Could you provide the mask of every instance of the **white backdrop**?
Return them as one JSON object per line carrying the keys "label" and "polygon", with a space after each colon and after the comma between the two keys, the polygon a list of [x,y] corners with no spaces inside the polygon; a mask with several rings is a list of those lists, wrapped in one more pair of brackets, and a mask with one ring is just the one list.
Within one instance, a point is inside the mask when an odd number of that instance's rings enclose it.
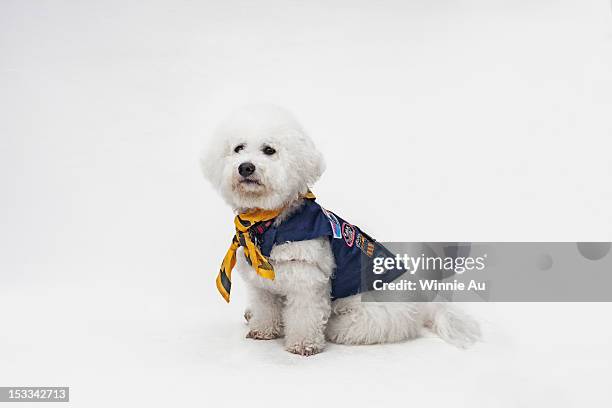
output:
{"label": "white backdrop", "polygon": [[198,405],[228,402],[256,406],[364,403],[495,407],[609,405],[612,398],[607,382],[611,358],[610,304],[490,304],[466,305],[483,322],[486,340],[469,351],[458,351],[432,337],[398,345],[363,347],[330,346],[326,353],[306,359],[284,353],[281,342],[256,342],[243,339],[244,292],[237,281],[229,307],[217,294],[213,281],[232,234],[232,213],[200,176],[197,159],[212,125],[229,109],[251,102],[272,102],[293,109],[327,157],[328,170],[314,190],[322,203],[384,241],[612,241],[612,159],[612,18],[608,0],[525,1],[483,0],[327,1],[0,1],[0,385],[69,385],[74,406]]}

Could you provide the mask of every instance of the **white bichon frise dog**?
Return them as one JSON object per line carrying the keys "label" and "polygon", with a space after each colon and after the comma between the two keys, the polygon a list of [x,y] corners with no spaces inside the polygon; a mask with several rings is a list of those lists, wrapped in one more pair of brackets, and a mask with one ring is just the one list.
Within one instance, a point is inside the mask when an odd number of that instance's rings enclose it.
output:
{"label": "white bichon frise dog", "polygon": [[362,302],[354,277],[360,276],[353,261],[355,252],[371,252],[375,241],[358,229],[318,205],[309,189],[318,180],[325,168],[323,157],[291,114],[280,108],[268,106],[246,107],[235,112],[219,126],[211,144],[202,157],[201,163],[205,176],[237,214],[235,221],[236,233],[217,278],[217,288],[228,302],[233,268],[243,278],[248,289],[249,307],[245,313],[249,328],[248,338],[264,340],[285,337],[286,350],[301,355],[313,355],[323,350],[326,340],[344,344],[367,344],[396,342],[417,337],[425,326],[445,340],[459,346],[468,346],[480,337],[479,325],[467,316],[442,303],[388,303]]}

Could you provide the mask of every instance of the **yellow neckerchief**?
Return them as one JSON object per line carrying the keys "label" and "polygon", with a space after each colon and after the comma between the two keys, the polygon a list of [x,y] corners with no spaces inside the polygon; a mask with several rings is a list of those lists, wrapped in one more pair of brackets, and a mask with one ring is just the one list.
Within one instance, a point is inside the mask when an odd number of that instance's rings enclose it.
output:
{"label": "yellow neckerchief", "polygon": [[[259,276],[267,279],[274,280],[275,276],[274,269],[265,256],[261,253],[260,248],[251,240],[250,228],[258,223],[272,220],[278,216],[284,209],[284,207],[277,210],[265,210],[257,209],[237,215],[234,220],[236,231],[231,244],[224,258],[218,275],[216,279],[216,286],[223,298],[229,303],[231,287],[231,273],[236,263],[236,254],[237,250],[240,246],[244,246],[244,253],[248,262]],[[309,191],[302,198],[315,199],[314,194]]]}

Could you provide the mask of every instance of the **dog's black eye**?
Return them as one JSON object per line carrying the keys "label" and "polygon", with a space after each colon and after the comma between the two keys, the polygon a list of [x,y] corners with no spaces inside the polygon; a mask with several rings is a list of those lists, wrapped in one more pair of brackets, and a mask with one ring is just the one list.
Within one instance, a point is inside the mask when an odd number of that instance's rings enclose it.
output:
{"label": "dog's black eye", "polygon": [[273,148],[269,146],[265,146],[262,150],[264,154],[268,155],[272,155],[276,153],[276,150]]}
{"label": "dog's black eye", "polygon": [[242,150],[243,150],[245,146],[243,145],[245,144],[239,144],[241,145],[237,145],[234,149],[234,152],[237,153],[238,153]]}

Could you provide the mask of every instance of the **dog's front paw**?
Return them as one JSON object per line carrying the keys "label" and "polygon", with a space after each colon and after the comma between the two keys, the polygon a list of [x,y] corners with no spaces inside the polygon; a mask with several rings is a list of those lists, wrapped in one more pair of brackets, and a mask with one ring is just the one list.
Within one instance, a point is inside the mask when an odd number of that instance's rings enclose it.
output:
{"label": "dog's front paw", "polygon": [[286,347],[286,350],[294,354],[297,354],[303,356],[309,356],[317,354],[323,351],[323,348],[317,345],[313,344],[307,344],[300,343],[296,344],[290,345]]}
{"label": "dog's front paw", "polygon": [[254,330],[252,329],[247,333],[246,338],[249,338],[257,340],[268,340],[275,339],[281,337],[281,335],[279,331],[274,329],[268,330]]}

